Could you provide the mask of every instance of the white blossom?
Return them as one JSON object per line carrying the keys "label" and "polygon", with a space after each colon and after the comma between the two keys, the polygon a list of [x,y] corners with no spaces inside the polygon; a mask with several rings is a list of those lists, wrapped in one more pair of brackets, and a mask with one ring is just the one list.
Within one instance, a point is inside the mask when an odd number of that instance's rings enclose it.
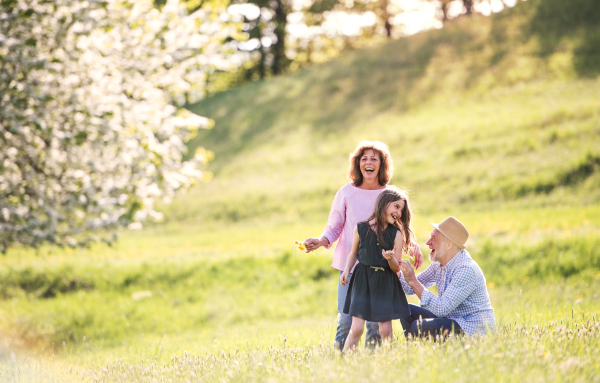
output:
{"label": "white blossom", "polygon": [[48,243],[72,246],[83,245],[97,237],[88,231],[122,228],[139,229],[144,218],[163,219],[154,209],[154,199],[168,200],[204,177],[200,167],[207,162],[206,152],[199,152],[188,161],[182,161],[187,149],[184,143],[194,136],[196,129],[211,127],[212,121],[182,109],[188,97],[196,99],[201,93],[206,71],[212,66],[223,67],[228,60],[220,43],[235,30],[224,26],[220,20],[202,9],[188,16],[179,0],[169,0],[161,10],[154,8],[151,0],[16,0],[0,7],[0,189],[0,252],[17,243],[32,246]]}

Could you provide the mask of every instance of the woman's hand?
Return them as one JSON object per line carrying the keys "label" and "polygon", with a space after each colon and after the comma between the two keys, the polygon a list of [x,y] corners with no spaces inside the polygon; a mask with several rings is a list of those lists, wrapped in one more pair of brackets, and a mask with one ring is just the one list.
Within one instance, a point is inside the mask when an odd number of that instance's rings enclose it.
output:
{"label": "woman's hand", "polygon": [[420,249],[419,245],[415,242],[413,241],[412,243],[411,241],[412,247],[410,250],[411,254],[414,258],[414,265],[415,269],[419,269],[422,266],[423,262],[423,256]]}
{"label": "woman's hand", "polygon": [[340,278],[340,282],[344,287],[347,283],[348,285],[348,280],[349,272],[345,271],[341,274]]}
{"label": "woman's hand", "polygon": [[327,238],[323,237],[324,238],[309,238],[304,241],[304,243],[306,247],[306,251],[307,253],[315,250],[322,246],[325,246],[329,244],[329,240]]}

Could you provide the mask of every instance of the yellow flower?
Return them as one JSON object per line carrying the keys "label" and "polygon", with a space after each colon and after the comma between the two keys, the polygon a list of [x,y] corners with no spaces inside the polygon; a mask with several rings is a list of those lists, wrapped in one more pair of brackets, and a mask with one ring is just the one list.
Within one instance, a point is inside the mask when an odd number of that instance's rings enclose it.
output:
{"label": "yellow flower", "polygon": [[304,251],[306,250],[306,246],[304,242],[296,240],[295,242],[294,242],[298,249],[302,251]]}

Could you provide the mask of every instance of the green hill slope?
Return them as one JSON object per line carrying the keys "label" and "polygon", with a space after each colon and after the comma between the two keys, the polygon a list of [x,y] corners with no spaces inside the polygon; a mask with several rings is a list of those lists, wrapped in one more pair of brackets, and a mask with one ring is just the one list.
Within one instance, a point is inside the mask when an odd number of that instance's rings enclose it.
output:
{"label": "green hill slope", "polygon": [[590,1],[529,0],[494,16],[475,19],[464,17],[448,22],[444,29],[430,31],[372,48],[353,51],[331,62],[268,81],[251,83],[215,96],[189,108],[195,112],[216,119],[216,128],[200,134],[189,146],[205,146],[217,154],[209,169],[215,172],[214,182],[200,187],[168,208],[168,218],[233,222],[251,218],[292,216],[303,219],[324,220],[335,191],[345,182],[347,155],[360,139],[377,139],[389,144],[397,167],[392,183],[410,189],[422,213],[454,209],[471,210],[506,204],[519,206],[584,205],[600,201],[600,80],[600,53],[599,8]]}
{"label": "green hill slope", "polygon": [[104,365],[109,356],[158,360],[186,350],[223,354],[244,344],[248,349],[288,342],[329,344],[335,330],[337,271],[330,268],[332,250],[318,250],[314,256],[293,250],[293,240],[321,234],[334,194],[346,181],[347,155],[361,139],[379,139],[389,144],[397,167],[392,183],[410,189],[416,206],[415,231],[422,248],[433,223],[452,213],[470,230],[469,250],[485,274],[499,324],[543,325],[547,321],[600,316],[600,308],[595,293],[600,285],[600,59],[600,14],[593,1],[529,0],[490,18],[452,20],[441,30],[430,31],[372,48],[349,52],[331,62],[288,75],[232,89],[190,107],[195,112],[216,119],[216,127],[199,135],[190,145],[191,153],[198,144],[215,151],[216,158],[209,168],[216,176],[163,208],[167,222],[124,234],[115,246],[96,245],[86,249],[12,249],[0,264],[0,336],[8,347],[52,350],[80,364]]}

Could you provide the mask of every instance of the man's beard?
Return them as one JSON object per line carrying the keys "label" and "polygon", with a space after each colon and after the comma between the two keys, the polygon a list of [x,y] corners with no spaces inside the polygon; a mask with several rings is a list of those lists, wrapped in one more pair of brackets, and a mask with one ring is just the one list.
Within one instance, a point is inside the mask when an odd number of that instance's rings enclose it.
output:
{"label": "man's beard", "polygon": [[440,255],[439,251],[441,250],[436,250],[432,255],[431,251],[429,255],[429,260],[432,262],[439,262]]}

